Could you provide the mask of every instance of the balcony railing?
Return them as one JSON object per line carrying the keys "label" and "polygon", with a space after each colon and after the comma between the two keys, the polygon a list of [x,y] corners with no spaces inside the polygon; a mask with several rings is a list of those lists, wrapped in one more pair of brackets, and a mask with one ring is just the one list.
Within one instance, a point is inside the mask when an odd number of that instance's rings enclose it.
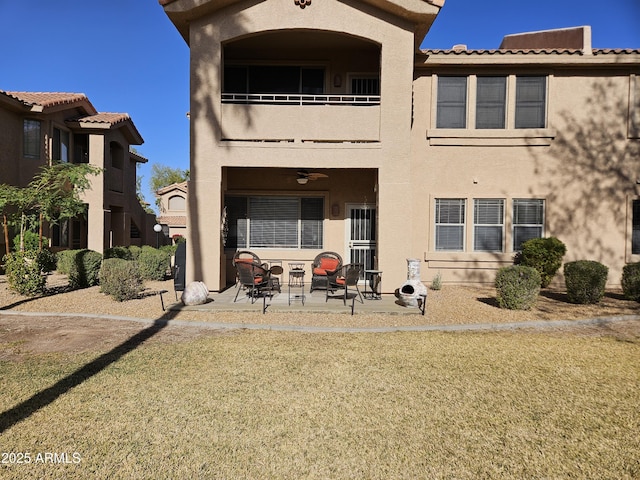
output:
{"label": "balcony railing", "polygon": [[233,104],[257,104],[280,105],[340,105],[363,106],[375,106],[380,104],[380,95],[317,95],[295,94],[248,94],[222,93],[222,103]]}

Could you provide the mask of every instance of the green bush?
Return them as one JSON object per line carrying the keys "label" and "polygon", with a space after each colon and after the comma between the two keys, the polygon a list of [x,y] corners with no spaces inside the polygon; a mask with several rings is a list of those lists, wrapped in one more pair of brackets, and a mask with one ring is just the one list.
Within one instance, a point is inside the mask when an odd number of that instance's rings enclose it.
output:
{"label": "green bush", "polygon": [[99,275],[102,259],[102,254],[88,249],[75,250],[75,251],[68,275],[70,287],[75,289],[92,287],[99,284]]}
{"label": "green bush", "polygon": [[535,268],[521,265],[514,265],[499,269],[496,276],[495,285],[497,292],[497,301],[500,308],[516,310],[528,310],[534,305],[539,294],[541,282],[540,274]]}
{"label": "green bush", "polygon": [[138,263],[142,277],[146,280],[156,280],[160,281],[165,279],[166,273],[170,266],[170,255],[168,252],[156,249],[148,246],[143,246],[138,259]]}
{"label": "green bush", "polygon": [[132,245],[128,247],[130,258],[132,260],[137,261],[139,258],[140,254],[142,250],[140,246]]}
{"label": "green bush", "polygon": [[608,268],[604,265],[595,261],[581,260],[564,264],[564,274],[568,300],[573,303],[580,304],[595,304],[599,302],[604,295],[608,272]]}
{"label": "green bush", "polygon": [[546,288],[551,282],[562,264],[562,259],[566,252],[566,247],[564,243],[555,237],[543,238],[530,239],[522,244],[522,251],[516,256],[515,263],[520,265],[533,267],[540,273],[541,281],[541,287]]}
{"label": "green bush", "polygon": [[143,280],[138,266],[136,262],[117,258],[110,258],[102,261],[102,267],[100,271],[100,291],[111,296],[116,300],[121,302],[127,300],[137,298],[143,287]]}
{"label": "green bush", "polygon": [[113,258],[118,258],[126,260],[132,260],[131,252],[127,247],[121,246],[114,246],[116,247],[111,247],[104,250],[104,259]]}
{"label": "green bush", "polygon": [[622,278],[621,282],[623,291],[625,297],[632,300],[640,301],[640,262],[628,264],[623,267]]}
{"label": "green bush", "polygon": [[58,273],[67,275],[70,273],[73,262],[74,257],[76,254],[77,250],[63,250],[56,253],[56,269]]}
{"label": "green bush", "polygon": [[[39,249],[39,245],[40,241],[38,233],[31,230],[24,230],[24,247],[25,251],[36,251]],[[20,233],[14,237],[13,242],[15,252],[20,250]],[[48,239],[44,236],[42,240],[44,246],[48,245]]]}
{"label": "green bush", "polygon": [[23,252],[14,252],[4,257],[7,279],[10,288],[20,294],[28,296],[34,296],[44,293],[46,284],[46,263],[50,260],[43,253],[36,250],[30,250]]}

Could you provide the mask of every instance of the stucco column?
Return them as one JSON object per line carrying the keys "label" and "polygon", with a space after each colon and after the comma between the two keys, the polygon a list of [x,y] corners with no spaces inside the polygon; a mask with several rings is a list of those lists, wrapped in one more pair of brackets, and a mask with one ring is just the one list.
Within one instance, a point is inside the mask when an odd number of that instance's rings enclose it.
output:
{"label": "stucco column", "polygon": [[[102,253],[106,245],[108,245],[108,235],[110,222],[107,221],[109,217],[108,212],[104,210],[104,199],[105,191],[104,186],[105,180],[105,172],[90,177],[91,187],[84,192],[84,200],[88,205],[88,220],[87,247],[92,250]],[[89,135],[89,163],[100,168],[105,168],[105,150],[104,137],[101,135]]]}

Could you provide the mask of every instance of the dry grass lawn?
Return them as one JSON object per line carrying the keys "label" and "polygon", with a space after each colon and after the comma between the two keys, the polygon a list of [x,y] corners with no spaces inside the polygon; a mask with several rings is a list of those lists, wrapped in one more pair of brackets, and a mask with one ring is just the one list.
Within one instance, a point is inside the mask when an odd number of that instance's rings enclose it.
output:
{"label": "dry grass lawn", "polygon": [[[1,478],[97,479],[188,478],[252,479],[351,478],[391,479],[444,478],[640,478],[640,336],[606,336],[559,332],[328,334],[235,331],[169,343],[151,341],[143,343],[88,375],[84,368],[105,352],[40,354],[0,363],[0,451],[30,454],[31,464],[0,464]],[[69,463],[36,462],[37,454],[67,452]],[[28,399],[47,390],[53,397],[39,404]]]}

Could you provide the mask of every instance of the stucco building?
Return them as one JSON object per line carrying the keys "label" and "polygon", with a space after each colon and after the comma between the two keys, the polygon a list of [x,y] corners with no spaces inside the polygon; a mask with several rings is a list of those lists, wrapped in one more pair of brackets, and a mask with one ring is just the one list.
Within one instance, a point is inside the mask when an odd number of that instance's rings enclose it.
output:
{"label": "stucco building", "polygon": [[157,218],[158,223],[167,227],[167,236],[174,241],[179,237],[187,238],[187,182],[175,183],[162,188],[154,193],[158,199],[160,214]]}
{"label": "stucco building", "polygon": [[57,162],[88,163],[103,169],[101,174],[91,178],[91,188],[85,191],[84,198],[88,208],[86,217],[67,220],[45,232],[52,249],[87,248],[100,252],[111,246],[155,244],[155,216],[145,212],[138,200],[136,192],[136,164],[147,162],[145,158],[130,150],[130,146],[143,144],[143,139],[128,114],[98,112],[85,95],[76,93],[22,92],[0,91],[0,183],[24,187],[30,182],[42,166]]}
{"label": "stucco building", "polygon": [[322,250],[337,251],[346,260],[384,271],[383,291],[392,291],[407,279],[407,258],[420,258],[422,280],[427,283],[439,272],[445,282],[492,282],[497,268],[511,263],[520,243],[531,237],[556,236],[568,245],[566,260],[593,259],[610,267],[609,284],[618,284],[624,263],[640,260],[640,243],[633,233],[640,228],[640,79],[640,50],[592,49],[589,27],[507,36],[500,47],[492,50],[469,50],[461,44],[447,51],[418,49],[444,3],[440,0],[277,0],[249,2],[210,0],[159,0],[191,50],[191,156],[188,211],[187,279],[204,281],[211,290],[220,290],[235,278],[229,262],[236,249],[251,249],[266,259],[311,261]]}

